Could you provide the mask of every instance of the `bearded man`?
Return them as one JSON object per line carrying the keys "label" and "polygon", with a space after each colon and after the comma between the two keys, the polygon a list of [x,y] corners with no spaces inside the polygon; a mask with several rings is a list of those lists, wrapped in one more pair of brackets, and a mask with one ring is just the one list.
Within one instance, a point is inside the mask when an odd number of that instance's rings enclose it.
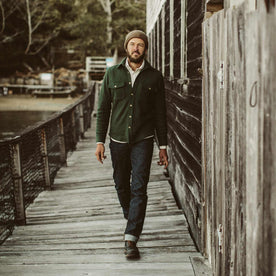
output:
{"label": "bearded man", "polygon": [[148,47],[148,39],[145,33],[139,30],[134,30],[126,35],[124,45],[127,55],[120,64],[114,66],[108,69],[104,77],[99,97],[97,116],[96,136],[97,146],[95,154],[99,162],[103,163],[103,160],[106,158],[104,145],[109,124],[110,118],[110,149],[113,168],[113,176],[120,204],[122,208],[124,217],[127,221],[127,224],[124,235],[125,245],[125,254],[127,258],[139,258],[140,254],[136,244],[142,232],[146,210],[147,202],[147,186],[149,178],[152,159],[154,136],[159,146],[159,160],[158,164],[167,168],[168,164],[168,159],[166,147],[167,143],[166,111],[165,100],[164,83],[162,74],[151,66],[145,59]]}

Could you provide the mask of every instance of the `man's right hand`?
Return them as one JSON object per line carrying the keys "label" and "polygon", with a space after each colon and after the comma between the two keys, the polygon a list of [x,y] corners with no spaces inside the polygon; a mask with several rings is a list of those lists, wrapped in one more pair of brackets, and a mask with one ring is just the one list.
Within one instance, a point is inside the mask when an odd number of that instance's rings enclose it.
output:
{"label": "man's right hand", "polygon": [[97,144],[97,146],[95,154],[97,158],[98,161],[103,164],[103,162],[106,157],[104,154],[105,150],[105,148],[104,144]]}

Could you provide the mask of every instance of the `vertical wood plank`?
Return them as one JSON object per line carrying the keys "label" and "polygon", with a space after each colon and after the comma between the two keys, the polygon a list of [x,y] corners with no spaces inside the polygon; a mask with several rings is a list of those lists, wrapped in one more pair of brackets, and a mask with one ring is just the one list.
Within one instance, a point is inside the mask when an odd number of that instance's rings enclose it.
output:
{"label": "vertical wood plank", "polygon": [[207,189],[208,191],[208,175],[207,171],[208,161],[207,163],[208,155],[208,145],[207,143],[208,139],[207,135],[208,127],[208,112],[207,114],[208,106],[209,80],[209,55],[208,51],[209,33],[208,34],[209,28],[209,21],[205,21],[202,26],[203,34],[202,38],[203,42],[202,44],[203,48],[203,63],[202,65],[203,69],[202,92],[202,191],[201,195],[202,209],[202,230],[201,234],[202,246],[202,251],[205,257],[210,256],[210,243],[208,237],[210,236],[209,233],[208,206],[209,208],[208,194]]}
{"label": "vertical wood plank", "polygon": [[[205,251],[211,261],[215,275],[272,275],[275,264],[275,204],[271,201],[275,193],[275,163],[275,145],[276,108],[275,95],[276,45],[275,41],[276,19],[276,9],[268,15],[263,8],[249,13],[246,5],[241,5],[223,12],[225,17],[219,17],[219,12],[203,23],[203,70],[204,74],[203,81],[204,92],[203,97],[203,161],[204,199],[206,216],[202,238],[205,242]],[[219,253],[217,229],[221,224],[223,228],[223,251]],[[224,60],[224,89],[219,89],[219,66]]]}
{"label": "vertical wood plank", "polygon": [[232,57],[233,51],[233,42],[232,35],[233,37],[232,24],[233,18],[231,10],[226,10],[227,30],[227,37],[228,53],[226,62],[227,64],[227,68],[226,77],[227,81],[226,86],[227,91],[226,106],[227,113],[226,124],[227,131],[226,135],[227,161],[226,173],[227,183],[229,194],[228,193],[230,200],[228,201],[229,211],[228,210],[229,217],[227,231],[226,235],[228,236],[228,240],[231,245],[228,253],[230,256],[230,269],[229,274],[233,275],[234,254],[236,249],[235,236],[235,229],[234,225],[235,221],[234,217],[235,211],[235,191],[233,183],[234,183],[234,168],[233,166],[235,158],[234,143],[235,132],[234,131],[234,111],[233,92],[234,88],[233,63]]}
{"label": "vertical wood plank", "polygon": [[235,176],[234,187],[236,195],[235,196],[235,229],[236,247],[234,265],[234,273],[240,273],[241,275],[245,275],[245,260],[244,256],[246,256],[245,245],[245,221],[246,217],[245,210],[245,193],[246,189],[245,176],[245,171],[244,167],[245,163],[245,156],[244,152],[245,144],[245,127],[244,122],[245,116],[244,111],[245,107],[244,67],[244,21],[243,6],[240,6],[239,9],[233,10],[233,36],[234,46],[233,50],[234,66],[234,76],[235,80],[234,85],[235,104],[236,108],[235,113],[235,149],[236,153],[235,160]]}
{"label": "vertical wood plank", "polygon": [[216,216],[215,201],[215,196],[214,173],[214,144],[215,140],[214,131],[214,103],[213,96],[215,88],[214,71],[214,60],[213,58],[215,54],[215,46],[214,44],[215,40],[213,18],[210,18],[210,42],[209,46],[210,52],[210,80],[209,103],[209,109],[208,107],[209,112],[208,117],[209,115],[209,131],[208,135],[209,139],[209,154],[210,172],[209,170],[210,176],[209,188],[210,198],[210,214],[211,232],[211,259],[212,267],[216,268],[216,261],[215,257],[216,253],[216,248],[215,229]]}
{"label": "vertical wood plank", "polygon": [[269,275],[276,272],[276,210],[275,206],[276,190],[276,143],[275,145],[276,137],[276,81],[275,77],[276,67],[276,37],[275,33],[276,29],[276,8],[274,8],[269,15],[266,25],[268,29],[267,36],[269,39],[269,65],[267,69],[268,77],[268,83],[267,90],[269,94],[266,98],[265,105],[265,109],[269,111],[267,116],[265,118],[270,121],[269,127],[265,129],[265,148],[264,153],[266,162],[269,162],[270,166],[265,166],[264,176],[265,174],[264,182],[266,187],[265,194],[267,198],[264,199],[266,203],[265,207],[267,208],[266,215],[264,219],[264,232],[268,234],[264,244],[266,249],[263,256],[270,262],[265,264],[265,273]]}
{"label": "vertical wood plank", "polygon": [[221,260],[220,271],[221,275],[227,275],[227,271],[229,270],[228,263],[229,257],[227,253],[228,251],[228,244],[226,244],[226,233],[228,233],[227,223],[228,215],[227,217],[226,198],[229,196],[226,192],[225,177],[226,155],[225,144],[226,136],[225,138],[226,130],[226,94],[227,90],[225,88],[225,78],[227,46],[226,37],[226,21],[224,17],[224,11],[218,12],[218,25],[220,26],[219,39],[219,46],[220,72],[219,85],[220,89],[219,93],[220,99],[220,126],[219,131],[220,139],[220,156],[219,160],[220,164],[219,183],[218,184],[220,187],[220,204],[221,208],[220,213],[220,222],[221,227],[219,227],[221,238],[220,236],[221,249],[220,247]]}
{"label": "vertical wood plank", "polygon": [[263,112],[259,114],[259,119],[262,124],[262,128],[260,134],[262,138],[259,153],[261,157],[262,163],[260,167],[259,186],[262,191],[262,198],[263,202],[262,207],[262,244],[260,244],[263,253],[259,255],[259,260],[262,264],[260,272],[264,275],[273,275],[273,265],[275,268],[275,262],[273,263],[275,259],[275,200],[272,196],[275,191],[275,161],[276,157],[275,152],[276,143],[275,128],[275,113],[276,105],[275,96],[276,86],[275,82],[276,60],[275,45],[276,11],[274,8],[274,14],[271,6],[269,14],[264,13],[260,14],[262,17],[262,23],[260,26],[260,70],[261,98],[260,100]]}
{"label": "vertical wood plank", "polygon": [[161,67],[161,71],[164,76],[165,72],[165,6],[163,6],[161,11],[161,15],[160,15],[161,17],[162,39],[161,45],[162,49],[162,56]]}
{"label": "vertical wood plank", "polygon": [[213,147],[214,157],[213,165],[214,177],[213,183],[214,187],[214,195],[213,193],[214,201],[214,229],[213,227],[214,235],[214,243],[215,251],[216,269],[217,273],[220,273],[221,262],[220,243],[220,234],[219,229],[221,213],[221,196],[220,173],[221,169],[220,158],[220,120],[221,122],[220,114],[220,80],[220,65],[219,46],[220,42],[219,39],[219,35],[220,27],[218,23],[218,12],[213,17],[214,43],[214,50],[213,54],[214,64],[213,75],[214,81],[213,100],[214,104],[213,109],[214,124],[213,125],[213,137],[214,143]]}
{"label": "vertical wood plank", "polygon": [[230,275],[231,257],[231,211],[232,197],[231,199],[232,187],[231,183],[229,180],[229,169],[231,165],[230,163],[229,140],[231,140],[230,135],[231,131],[229,131],[229,117],[231,117],[229,111],[229,98],[231,91],[229,77],[230,70],[229,69],[230,66],[228,57],[230,56],[230,50],[228,38],[228,27],[229,13],[224,14],[224,16],[221,15],[221,25],[223,25],[222,37],[221,38],[223,42],[222,46],[221,58],[223,62],[223,93],[221,102],[222,108],[222,123],[221,136],[222,158],[221,162],[223,163],[221,180],[223,185],[222,190],[222,205],[223,213],[222,211],[223,242],[222,263],[223,267],[222,270],[225,275]]}
{"label": "vertical wood plank", "polygon": [[170,71],[170,77],[173,77],[174,61],[174,0],[169,0],[170,2],[170,67],[169,65]]}
{"label": "vertical wood plank", "polygon": [[258,169],[259,163],[258,156],[258,152],[259,136],[258,138],[259,126],[258,121],[259,107],[258,100],[260,91],[259,88],[260,84],[259,75],[259,46],[258,27],[259,21],[256,13],[252,13],[247,15],[245,23],[245,44],[247,56],[246,61],[246,141],[247,139],[246,148],[246,183],[251,186],[246,191],[247,202],[246,209],[246,215],[247,219],[246,224],[246,250],[248,253],[246,256],[246,261],[247,265],[246,270],[247,275],[256,275],[258,264],[258,234],[261,230],[260,225],[262,214],[259,207],[261,206],[260,198],[258,198],[258,182],[259,184]]}

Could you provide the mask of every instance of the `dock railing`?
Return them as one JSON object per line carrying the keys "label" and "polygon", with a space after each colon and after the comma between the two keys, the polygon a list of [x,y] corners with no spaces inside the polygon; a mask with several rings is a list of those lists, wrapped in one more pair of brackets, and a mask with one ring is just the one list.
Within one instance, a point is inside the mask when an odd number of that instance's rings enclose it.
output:
{"label": "dock railing", "polygon": [[26,224],[26,219],[25,210],[30,205],[40,192],[46,189],[51,189],[57,172],[61,166],[66,165],[67,154],[75,149],[80,138],[84,138],[84,134],[91,124],[91,114],[95,107],[95,95],[98,95],[99,83],[93,82],[90,87],[89,91],[75,103],[69,106],[62,111],[54,113],[49,119],[28,128],[15,137],[0,142],[0,245],[12,231],[15,225],[22,225]]}

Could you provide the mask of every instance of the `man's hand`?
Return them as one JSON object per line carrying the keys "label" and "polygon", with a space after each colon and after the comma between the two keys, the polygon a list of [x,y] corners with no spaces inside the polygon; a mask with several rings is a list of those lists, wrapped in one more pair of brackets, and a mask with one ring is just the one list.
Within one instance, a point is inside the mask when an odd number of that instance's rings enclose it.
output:
{"label": "man's hand", "polygon": [[104,154],[105,150],[105,148],[104,144],[97,144],[97,146],[95,154],[97,158],[98,161],[103,164],[103,162],[106,157]]}
{"label": "man's hand", "polygon": [[164,165],[164,169],[167,169],[168,165],[168,159],[167,150],[165,149],[160,149],[159,154],[159,160],[158,165],[160,166]]}

